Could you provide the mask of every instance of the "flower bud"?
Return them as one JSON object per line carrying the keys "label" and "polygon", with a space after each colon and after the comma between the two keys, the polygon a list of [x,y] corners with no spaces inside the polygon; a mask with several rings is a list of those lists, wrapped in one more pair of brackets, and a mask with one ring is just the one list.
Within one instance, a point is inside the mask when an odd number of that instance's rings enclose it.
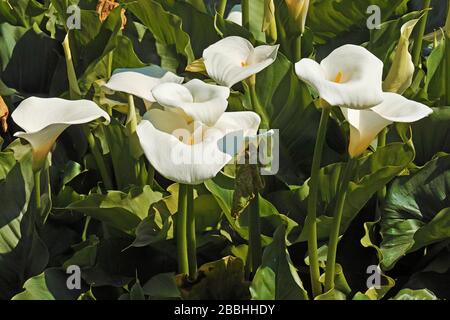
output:
{"label": "flower bud", "polygon": [[294,21],[296,26],[298,27],[300,32],[303,34],[305,30],[305,27],[307,15],[309,7],[309,0],[285,0],[286,5],[288,8],[289,13],[291,17]]}
{"label": "flower bud", "polygon": [[263,22],[262,31],[265,32],[268,39],[268,42],[273,43],[275,43],[277,39],[277,30],[276,23],[275,10],[275,6],[273,0],[265,0],[264,9],[264,17]]}
{"label": "flower bud", "polygon": [[383,91],[388,92],[392,92],[402,94],[409,88],[412,82],[415,69],[409,49],[409,39],[413,30],[419,19],[414,19],[404,24],[401,29],[401,35],[390,70],[383,84]]}

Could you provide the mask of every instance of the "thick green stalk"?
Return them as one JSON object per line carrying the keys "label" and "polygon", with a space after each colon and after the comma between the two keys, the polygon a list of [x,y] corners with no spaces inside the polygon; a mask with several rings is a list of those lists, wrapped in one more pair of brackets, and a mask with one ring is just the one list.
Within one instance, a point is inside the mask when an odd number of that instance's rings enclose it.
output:
{"label": "thick green stalk", "polygon": [[220,0],[219,5],[217,9],[218,14],[222,16],[223,17],[224,17],[227,3],[227,0]]}
{"label": "thick green stalk", "polygon": [[441,80],[445,82],[446,88],[445,86],[446,105],[450,105],[450,0],[448,2],[448,10],[446,22],[444,29],[445,35],[445,51],[446,49],[445,56],[445,73],[444,71],[445,77]]}
{"label": "thick green stalk", "polygon": [[252,272],[254,276],[262,261],[262,255],[261,232],[260,221],[259,194],[250,202],[249,213],[249,251],[251,255]]}
{"label": "thick green stalk", "polygon": [[110,51],[107,56],[107,76],[109,79],[112,75],[112,69],[113,63],[114,51]]}
{"label": "thick green stalk", "polygon": [[[385,128],[379,133],[378,138],[377,149],[380,148],[384,147],[386,144],[388,130],[389,129]],[[383,203],[386,196],[387,190],[386,186],[384,186],[377,194],[378,199],[378,203],[379,205]]]}
{"label": "thick green stalk", "polygon": [[308,240],[308,250],[310,269],[310,275],[313,294],[314,298],[322,293],[322,288],[319,280],[320,276],[320,271],[318,254],[317,235],[317,203],[319,183],[319,177],[323,150],[325,142],[328,123],[330,112],[330,106],[323,106],[322,111],[321,118],[317,137],[315,147],[311,172],[311,176],[309,184],[310,189],[309,194],[307,216],[305,228],[307,228]]}
{"label": "thick green stalk", "polygon": [[128,100],[129,108],[127,118],[127,126],[129,129],[129,131],[130,135],[135,133],[136,132],[137,124],[136,110],[134,100],[133,95],[129,94],[128,96]]}
{"label": "thick green stalk", "polygon": [[242,26],[248,30],[250,30],[250,0],[243,0],[241,1],[242,15]]}
{"label": "thick green stalk", "polygon": [[355,158],[350,158],[346,165],[338,191],[336,204],[334,218],[329,238],[327,258],[326,266],[325,281],[325,293],[334,288],[336,264],[337,246],[338,246],[340,229],[343,213],[344,206],[346,198],[348,186],[352,175],[352,170],[355,162]]}
{"label": "thick green stalk", "polygon": [[41,174],[41,170],[38,170],[34,172],[34,182],[35,200],[35,205],[37,209],[41,209],[41,180],[40,178]]}
{"label": "thick green stalk", "polygon": [[256,89],[256,76],[254,75],[247,80],[248,87],[249,86],[251,102],[253,109],[256,113],[258,113],[261,118],[261,123],[260,128],[263,129],[268,129],[270,121],[266,111],[261,105],[257,96]]}
{"label": "thick green stalk", "polygon": [[295,62],[297,62],[301,60],[302,56],[302,41],[303,37],[301,34],[296,40],[295,42],[294,53]]}
{"label": "thick green stalk", "polygon": [[421,63],[421,56],[423,44],[423,38],[425,33],[427,21],[428,19],[428,10],[430,8],[431,0],[424,0],[424,2],[423,9],[427,11],[425,11],[424,15],[419,22],[418,31],[418,33],[414,43],[413,52],[413,62],[416,67],[419,67]]}
{"label": "thick green stalk", "polygon": [[179,274],[183,274],[188,275],[189,273],[188,245],[187,240],[187,226],[188,204],[188,186],[180,183],[179,187],[178,204],[178,216],[176,222],[176,237],[177,247],[178,269]]}
{"label": "thick green stalk", "polygon": [[196,232],[195,215],[193,206],[193,202],[194,198],[192,185],[186,185],[187,199],[187,244],[188,252],[189,274],[189,279],[193,281],[197,278],[197,262],[196,239]]}

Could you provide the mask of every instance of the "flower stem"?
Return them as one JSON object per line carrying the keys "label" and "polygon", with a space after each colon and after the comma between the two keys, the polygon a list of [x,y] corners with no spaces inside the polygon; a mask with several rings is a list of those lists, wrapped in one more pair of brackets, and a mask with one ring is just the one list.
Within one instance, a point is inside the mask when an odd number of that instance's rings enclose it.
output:
{"label": "flower stem", "polygon": [[249,249],[251,256],[252,273],[255,274],[262,262],[262,255],[261,232],[260,221],[259,194],[257,194],[255,198],[251,201],[249,208]]}
{"label": "flower stem", "polygon": [[347,193],[348,186],[350,182],[353,167],[356,162],[354,158],[350,158],[345,167],[340,186],[338,189],[334,218],[329,238],[327,258],[326,266],[325,281],[325,291],[327,292],[334,288],[335,275],[336,265],[336,260],[337,248],[339,240],[339,236],[341,223],[343,215],[343,211]]}
{"label": "flower stem", "polygon": [[270,121],[266,111],[261,105],[258,98],[256,91],[256,76],[254,75],[247,80],[248,87],[249,85],[251,102],[254,111],[260,115],[261,119],[261,123],[260,128],[263,129],[268,129]]}
{"label": "flower stem", "polygon": [[250,30],[250,8],[249,1],[251,0],[241,0],[242,16],[242,26],[248,30]]}
{"label": "flower stem", "polygon": [[323,106],[319,127],[318,134],[316,141],[311,172],[311,176],[309,184],[310,190],[309,194],[307,216],[305,228],[307,228],[308,238],[308,249],[310,269],[311,284],[314,298],[322,293],[322,288],[319,280],[320,274],[317,239],[317,203],[320,171],[322,155],[325,142],[328,123],[330,112],[330,106]]}
{"label": "flower stem", "polygon": [[179,274],[189,275],[188,243],[187,245],[187,226],[188,204],[188,186],[183,184],[179,184],[178,207],[178,216],[176,222],[176,237],[177,247],[178,269]]}
{"label": "flower stem", "polygon": [[133,95],[129,94],[128,96],[128,100],[129,108],[127,118],[127,126],[129,129],[130,136],[136,132],[137,125],[137,121],[135,105]]}
{"label": "flower stem", "polygon": [[423,10],[426,10],[423,17],[422,18],[419,22],[418,33],[414,44],[413,51],[413,62],[416,67],[419,67],[421,63],[421,57],[423,42],[423,38],[425,33],[427,21],[428,19],[428,9],[430,8],[431,0],[424,0],[424,3]]}
{"label": "flower stem", "polygon": [[110,51],[107,56],[107,76],[109,79],[112,75],[112,69],[113,63],[114,51]]}
{"label": "flower stem", "polygon": [[445,63],[444,74],[445,76],[443,81],[445,81],[445,86],[446,84],[445,91],[446,105],[450,105],[450,0],[448,2],[448,10],[446,22],[444,29],[445,35]]}
{"label": "flower stem", "polygon": [[[388,129],[386,128],[384,128],[380,133],[378,136],[377,150],[380,148],[384,147],[386,144]],[[387,190],[386,186],[385,186],[380,190],[378,191],[377,195],[378,201],[378,205],[382,204],[383,203],[386,196]]]}
{"label": "flower stem", "polygon": [[192,185],[186,185],[187,201],[187,246],[188,252],[189,274],[189,279],[193,282],[197,277],[197,262],[196,239],[196,232],[195,215],[193,206],[194,202],[193,189]]}
{"label": "flower stem", "polygon": [[35,205],[37,209],[41,209],[41,178],[41,170],[38,170],[34,172],[34,182],[35,200]]}
{"label": "flower stem", "polygon": [[220,0],[217,12],[218,12],[218,14],[222,16],[223,17],[224,17],[227,3],[227,0]]}
{"label": "flower stem", "polygon": [[95,161],[106,190],[113,190],[113,184],[108,171],[104,162],[103,157],[96,143],[94,136],[90,130],[88,125],[82,125],[82,129],[86,138],[90,149]]}
{"label": "flower stem", "polygon": [[294,52],[295,62],[297,62],[301,60],[302,56],[302,43],[303,35],[299,35],[295,42]]}

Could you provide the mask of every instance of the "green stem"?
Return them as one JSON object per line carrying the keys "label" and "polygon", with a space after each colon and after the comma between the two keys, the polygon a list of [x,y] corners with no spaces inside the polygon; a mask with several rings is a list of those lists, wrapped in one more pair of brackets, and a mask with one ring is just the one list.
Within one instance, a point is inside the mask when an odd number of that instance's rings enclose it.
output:
{"label": "green stem", "polygon": [[227,0],[220,0],[219,5],[217,10],[218,14],[222,16],[223,18],[225,13],[227,2]]}
{"label": "green stem", "polygon": [[251,0],[241,0],[242,16],[242,26],[248,30],[250,30],[250,8],[249,1]]}
{"label": "green stem", "polygon": [[327,258],[326,266],[325,281],[325,291],[327,292],[334,288],[335,275],[336,265],[336,260],[337,248],[339,240],[340,228],[343,215],[343,211],[347,193],[348,186],[352,175],[352,170],[355,163],[355,158],[350,158],[345,167],[340,186],[338,190],[334,218],[329,238]]}
{"label": "green stem", "polygon": [[113,190],[113,184],[108,171],[105,164],[103,157],[96,143],[95,138],[90,130],[88,125],[82,125],[82,129],[87,140],[90,149],[95,161],[106,190]]}
{"label": "green stem", "polygon": [[309,194],[307,216],[305,228],[307,228],[308,240],[308,250],[310,269],[311,284],[314,298],[322,293],[322,288],[319,280],[320,278],[320,271],[318,254],[317,235],[317,203],[321,162],[323,150],[325,142],[328,123],[330,112],[330,107],[324,106],[322,110],[321,118],[318,131],[313,158],[310,181],[309,184],[310,190]]}
{"label": "green stem", "polygon": [[262,255],[261,232],[260,221],[259,194],[250,202],[249,213],[249,250],[251,257],[252,271],[254,276],[262,261]]}
{"label": "green stem", "polygon": [[268,129],[270,121],[266,111],[261,105],[258,98],[256,91],[256,82],[255,80],[256,76],[254,75],[248,79],[247,83],[249,87],[250,91],[251,105],[252,103],[253,110],[257,113],[258,113],[261,118],[261,123],[260,128],[263,129]]}
{"label": "green stem", "polygon": [[444,72],[445,76],[442,81],[444,81],[445,85],[446,85],[445,89],[446,105],[450,105],[450,0],[448,2],[448,10],[446,22],[444,29],[445,31],[445,65]]}
{"label": "green stem", "polygon": [[107,56],[107,76],[109,79],[112,75],[112,69],[113,63],[114,51],[110,51]]}
{"label": "green stem", "polygon": [[297,62],[301,60],[302,56],[302,40],[303,36],[301,35],[296,39],[295,44],[295,49],[294,47],[295,53],[294,51],[295,62]]}
{"label": "green stem", "polygon": [[[378,136],[377,150],[378,149],[383,147],[386,145],[388,129],[386,128],[384,128],[380,133]],[[384,186],[377,194],[378,199],[378,203],[379,205],[384,202],[384,200],[386,196],[387,190],[386,186]]]}
{"label": "green stem", "polygon": [[425,33],[427,21],[428,19],[428,9],[430,8],[431,0],[424,0],[424,3],[423,10],[426,10],[424,14],[424,15],[419,22],[418,31],[418,33],[416,39],[414,43],[413,52],[413,62],[416,67],[419,67],[421,63],[421,57],[423,42],[423,38]]}
{"label": "green stem", "polygon": [[38,171],[34,172],[34,182],[35,200],[35,205],[37,209],[41,209],[41,178],[40,180],[41,175],[41,171],[40,170],[36,170]]}
{"label": "green stem", "polygon": [[179,274],[183,274],[188,275],[189,273],[188,247],[187,240],[187,226],[188,204],[188,186],[183,184],[179,184],[178,207],[178,216],[176,222],[176,237],[177,247],[178,269]]}
{"label": "green stem", "polygon": [[193,199],[194,201],[193,189],[192,185],[186,185],[187,199],[187,245],[188,251],[189,273],[189,280],[194,281],[197,277],[197,262],[196,239],[196,231],[195,216],[193,204],[194,204]]}
{"label": "green stem", "polygon": [[134,100],[133,95],[129,94],[128,97],[128,102],[129,106],[127,118],[127,122],[126,123],[129,130],[130,135],[134,134],[136,132],[137,124],[136,110]]}

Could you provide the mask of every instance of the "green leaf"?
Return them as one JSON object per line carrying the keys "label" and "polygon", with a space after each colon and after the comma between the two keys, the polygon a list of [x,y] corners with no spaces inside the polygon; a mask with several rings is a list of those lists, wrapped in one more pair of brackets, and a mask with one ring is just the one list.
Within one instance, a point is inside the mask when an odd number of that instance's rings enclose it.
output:
{"label": "green leaf", "polygon": [[[249,239],[248,222],[248,205],[239,217],[233,216],[232,212],[235,189],[234,179],[221,173],[219,173],[214,179],[206,181],[205,184],[206,188],[212,193],[225,215],[225,216],[232,227],[242,238],[247,240]],[[268,245],[271,241],[271,236],[278,227],[283,224],[287,224],[289,230],[295,227],[296,223],[284,215],[279,213],[277,209],[268,201],[259,194],[259,203],[261,222],[261,229],[262,233],[261,237],[263,245]]]}
{"label": "green leaf", "polygon": [[148,185],[143,188],[137,187],[132,187],[128,193],[117,191],[109,191],[106,195],[98,194],[93,194],[86,196],[83,200],[75,202],[69,205],[65,210],[74,210],[85,214],[108,224],[116,228],[125,232],[130,232],[137,227],[142,220],[147,217],[151,205],[162,199],[162,194],[151,190]]}
{"label": "green leaf", "polygon": [[63,270],[58,268],[49,268],[40,274],[27,280],[24,285],[24,291],[14,296],[11,300],[76,300],[83,292],[87,290],[86,286],[84,284],[78,289],[69,289],[67,285],[68,278],[70,275]]}
{"label": "green leaf", "polygon": [[280,226],[275,232],[272,243],[264,250],[262,265],[257,271],[251,285],[250,290],[253,299],[258,300],[307,300],[308,296],[293,264],[286,246],[286,227]]}
{"label": "green leaf", "polygon": [[152,299],[181,298],[181,294],[176,282],[174,273],[162,273],[164,274],[159,274],[151,278],[143,287],[144,293]]}
{"label": "green leaf", "polygon": [[158,53],[161,58],[161,65],[164,69],[175,72],[180,65],[180,61],[185,61],[184,65],[188,64],[195,60],[195,57],[192,49],[189,35],[182,30],[182,22],[180,18],[164,9],[160,4],[152,0],[139,0],[137,1],[127,1],[126,8],[131,12],[149,29],[156,41],[156,45]]}
{"label": "green leaf", "polygon": [[[450,107],[443,107],[439,108],[433,108],[433,113],[429,116],[417,122],[412,124],[413,138],[414,146],[416,150],[416,157],[414,162],[418,165],[423,165],[430,161],[437,154],[441,152],[450,153]],[[430,128],[433,128],[433,133],[430,132]]]}
{"label": "green leaf", "polygon": [[438,300],[438,298],[430,291],[426,289],[416,290],[407,289],[403,289],[399,292],[398,292],[396,296],[389,300]]}
{"label": "green leaf", "polygon": [[[397,143],[393,143],[381,148],[376,151],[358,159],[356,169],[349,185],[343,212],[343,218],[341,226],[341,234],[343,234],[350,224],[360,211],[378,190],[380,190],[409,165],[414,157],[414,152],[407,144]],[[340,163],[331,165],[321,169],[319,179],[319,195],[318,212],[322,212],[326,214],[318,216],[318,239],[327,239],[333,219],[337,191],[339,184],[341,175],[344,169],[345,164]],[[302,224],[306,216],[309,188],[309,180],[301,187],[291,192],[297,193],[301,210],[295,213],[289,217]],[[299,237],[298,241],[306,241],[308,234],[304,228]]]}
{"label": "green leaf", "polygon": [[383,257],[382,265],[384,269],[391,269],[400,258],[409,253],[429,245],[450,238],[450,199],[448,195],[450,191],[450,156],[446,155],[432,160],[414,174],[396,179],[388,191],[380,225],[383,239],[381,246]]}
{"label": "green leaf", "polygon": [[193,284],[186,282],[183,275],[178,276],[177,281],[184,299],[193,300],[205,299],[216,300],[221,300],[225,299],[234,300],[249,299],[248,283],[244,279],[244,264],[242,260],[231,256],[229,256],[217,261],[208,263],[200,267],[198,271],[198,281]]}
{"label": "green leaf", "polygon": [[[11,152],[0,152],[0,163],[4,165],[2,175],[0,179],[0,202],[2,206],[0,217],[0,289],[0,299],[9,299],[14,294],[18,292],[26,279],[42,272],[47,264],[49,259],[48,250],[38,234],[34,224],[35,219],[32,216],[36,214],[29,204],[32,193],[33,183],[33,175],[31,167],[31,153],[27,153],[21,157],[20,162],[16,162],[12,166]],[[13,154],[17,158],[19,154]]]}
{"label": "green leaf", "polygon": [[359,1],[347,0],[311,0],[308,16],[307,24],[314,32],[317,42],[323,43],[333,38],[358,30],[367,29],[367,20],[369,16],[366,12],[370,5],[375,5],[379,7],[381,11],[381,17],[382,21],[388,20],[395,12],[398,8],[405,5],[410,0],[363,0]]}

